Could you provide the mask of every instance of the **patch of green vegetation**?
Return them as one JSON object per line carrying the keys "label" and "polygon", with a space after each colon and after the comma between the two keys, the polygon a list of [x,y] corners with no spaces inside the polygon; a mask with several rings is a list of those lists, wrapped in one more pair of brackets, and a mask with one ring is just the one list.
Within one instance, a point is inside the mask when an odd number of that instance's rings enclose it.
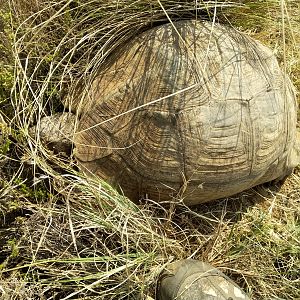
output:
{"label": "patch of green vegetation", "polygon": [[8,65],[6,65],[2,62],[0,62],[0,104],[2,104],[6,102],[9,97],[9,95],[11,88],[12,88],[14,79],[12,67]]}
{"label": "patch of green vegetation", "polygon": [[16,239],[12,239],[13,240],[9,240],[7,243],[8,247],[9,246],[11,250],[11,258],[14,258],[18,257],[19,253],[19,247],[18,247]]}
{"label": "patch of green vegetation", "polygon": [[12,142],[11,141],[9,138],[9,134],[10,130],[8,126],[5,122],[1,114],[0,115],[0,157],[1,159],[1,155],[6,155],[9,153]]}
{"label": "patch of green vegetation", "polygon": [[0,155],[7,155],[9,153],[12,142],[11,141],[9,138],[5,137],[4,138],[0,137]]}
{"label": "patch of green vegetation", "polygon": [[13,31],[11,27],[11,13],[5,7],[1,7],[0,10],[0,71],[0,103],[1,111],[6,115],[8,110],[11,115],[11,109],[7,109],[10,104],[10,95],[14,82],[13,59],[12,49],[13,41]]}
{"label": "patch of green vegetation", "polygon": [[[13,183],[14,183],[16,187],[16,191],[23,197],[27,199],[35,202],[36,201],[40,203],[41,202],[47,201],[52,195],[52,194],[48,192],[44,185],[42,183],[31,186],[24,180],[20,178],[16,178]],[[19,207],[19,202],[13,203],[15,202],[10,202],[12,207],[13,206],[15,205],[14,209]]]}

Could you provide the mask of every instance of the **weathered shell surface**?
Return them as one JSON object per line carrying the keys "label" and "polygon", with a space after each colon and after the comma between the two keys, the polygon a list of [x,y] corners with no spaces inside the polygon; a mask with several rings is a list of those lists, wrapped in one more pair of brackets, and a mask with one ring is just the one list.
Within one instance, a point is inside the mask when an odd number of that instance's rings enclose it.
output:
{"label": "weathered shell surface", "polygon": [[181,21],[154,28],[142,34],[122,48],[108,60],[106,65],[95,80],[89,93],[82,102],[84,112],[79,124],[79,130],[75,137],[76,150],[75,154],[82,168],[92,174],[96,174],[115,185],[119,185],[126,195],[134,199],[143,195],[158,201],[174,197],[184,199],[186,204],[192,205],[231,195],[264,182],[283,177],[295,166],[292,162],[292,156],[296,133],[296,114],[297,106],[293,87],[289,79],[281,71],[274,55],[269,49],[258,42],[232,29],[220,25],[196,21]]}

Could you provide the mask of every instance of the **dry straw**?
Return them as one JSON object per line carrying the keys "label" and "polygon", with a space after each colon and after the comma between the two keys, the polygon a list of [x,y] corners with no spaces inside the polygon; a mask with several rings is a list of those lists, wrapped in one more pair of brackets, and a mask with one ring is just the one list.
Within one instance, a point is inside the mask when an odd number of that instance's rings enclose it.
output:
{"label": "dry straw", "polygon": [[281,65],[299,88],[300,52],[300,5],[298,1],[216,1],[126,0],[111,1],[103,0],[10,0],[3,4],[1,15],[9,24],[5,34],[11,46],[13,69],[13,85],[10,98],[5,100],[0,121],[7,134],[2,129],[0,158],[1,174],[0,209],[2,216],[0,234],[1,259],[0,288],[0,299],[155,299],[156,280],[165,264],[173,260],[190,257],[207,261],[220,268],[238,283],[255,299],[296,299],[300,297],[300,203],[299,175],[297,169],[279,191],[266,186],[247,191],[235,197],[190,209],[181,204],[172,203],[167,207],[149,201],[136,206],[104,182],[86,178],[79,172],[73,159],[55,154],[44,147],[38,132],[34,139],[28,133],[31,126],[39,123],[42,117],[63,110],[62,99],[72,99],[72,95],[91,83],[97,71],[110,53],[137,33],[156,25],[180,19],[198,18],[232,25],[270,46],[278,57]]}

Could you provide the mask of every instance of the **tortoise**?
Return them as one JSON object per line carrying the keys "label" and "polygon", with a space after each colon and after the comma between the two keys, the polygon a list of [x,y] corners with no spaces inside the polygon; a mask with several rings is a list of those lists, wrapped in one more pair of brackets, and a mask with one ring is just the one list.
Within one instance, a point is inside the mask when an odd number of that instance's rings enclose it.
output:
{"label": "tortoise", "polygon": [[144,197],[159,201],[174,199],[192,205],[230,196],[260,184],[287,176],[299,162],[299,148],[297,140],[297,105],[295,88],[286,74],[282,72],[273,52],[261,43],[230,27],[205,21],[185,20],[157,26],[138,35],[119,48],[105,61],[85,94],[65,101],[65,106],[78,115],[78,125],[72,138],[75,146],[74,154],[80,167],[86,174],[99,176],[114,186],[119,187],[124,194],[134,201]]}

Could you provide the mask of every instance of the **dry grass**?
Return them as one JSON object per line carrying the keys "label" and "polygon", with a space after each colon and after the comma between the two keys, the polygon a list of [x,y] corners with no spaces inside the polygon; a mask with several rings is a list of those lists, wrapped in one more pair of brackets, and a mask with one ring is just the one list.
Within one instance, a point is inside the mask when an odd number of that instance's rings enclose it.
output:
{"label": "dry grass", "polygon": [[6,23],[11,19],[11,24],[4,33],[13,56],[6,61],[5,73],[9,69],[9,60],[15,64],[11,97],[6,96],[9,85],[3,93],[4,104],[1,111],[1,142],[0,161],[1,171],[0,212],[3,217],[0,223],[0,264],[0,299],[138,299],[155,298],[156,279],[165,264],[176,259],[191,257],[208,261],[223,270],[238,283],[255,299],[300,299],[300,194],[298,169],[280,189],[261,187],[248,191],[229,199],[225,199],[190,209],[182,205],[171,205],[166,208],[152,202],[137,206],[118,194],[104,182],[87,179],[78,172],[73,158],[59,156],[46,149],[38,138],[32,139],[28,133],[28,128],[44,116],[63,109],[60,101],[68,94],[71,98],[78,82],[90,83],[94,77],[98,68],[115,48],[138,32],[162,22],[185,18],[204,18],[234,25],[270,46],[279,58],[282,66],[292,78],[296,86],[300,89],[300,26],[298,1],[244,1],[245,5],[241,6],[238,1],[203,1],[137,0],[117,1],[95,0],[52,1],[48,0],[10,0],[4,9]]}

